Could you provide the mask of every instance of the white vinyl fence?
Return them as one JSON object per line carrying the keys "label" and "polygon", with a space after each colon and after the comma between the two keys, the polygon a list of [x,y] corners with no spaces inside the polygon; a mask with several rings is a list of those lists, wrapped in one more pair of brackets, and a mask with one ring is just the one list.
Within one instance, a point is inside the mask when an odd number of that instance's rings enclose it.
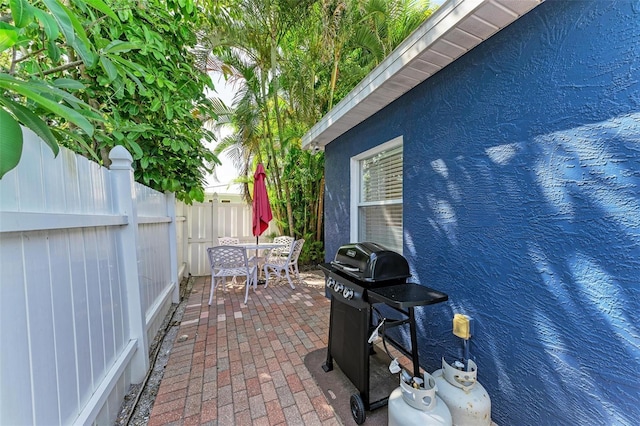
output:
{"label": "white vinyl fence", "polygon": [[20,165],[0,179],[0,425],[113,424],[130,384],[143,381],[149,366],[149,346],[172,303],[178,302],[178,268],[185,261],[176,249],[181,242],[176,239],[175,196],[157,192],[133,182],[130,154],[122,146],[111,150],[112,167],[106,169],[63,148],[55,160],[49,148],[29,130],[23,129],[25,137],[24,149]]}

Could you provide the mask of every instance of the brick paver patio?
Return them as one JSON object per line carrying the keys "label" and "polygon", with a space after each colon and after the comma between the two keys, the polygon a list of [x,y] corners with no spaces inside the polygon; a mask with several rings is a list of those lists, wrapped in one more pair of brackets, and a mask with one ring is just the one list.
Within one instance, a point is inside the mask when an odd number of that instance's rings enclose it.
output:
{"label": "brick paver patio", "polygon": [[324,281],[320,274],[303,274],[304,282],[298,282],[294,291],[286,281],[271,282],[267,288],[259,285],[257,291],[250,290],[248,304],[243,305],[244,287],[239,284],[232,287],[228,284],[226,293],[219,287],[212,305],[208,306],[210,277],[197,277],[193,286],[181,323],[153,408],[149,422],[149,426],[170,425],[342,425],[304,365],[304,358],[309,352],[327,345],[330,301],[324,296]]}

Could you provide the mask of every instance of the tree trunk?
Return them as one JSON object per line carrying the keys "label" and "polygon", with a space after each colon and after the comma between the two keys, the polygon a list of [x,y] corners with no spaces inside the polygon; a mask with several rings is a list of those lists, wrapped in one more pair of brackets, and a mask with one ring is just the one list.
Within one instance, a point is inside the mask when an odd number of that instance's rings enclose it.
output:
{"label": "tree trunk", "polygon": [[[261,81],[262,97],[264,105],[264,121],[267,132],[267,142],[266,150],[270,172],[267,177],[268,180],[274,183],[273,187],[275,188],[276,196],[278,200],[282,200],[284,197],[282,185],[280,177],[281,172],[276,152],[273,141],[273,134],[270,121],[268,103],[268,96],[265,84],[265,79],[261,77]],[[285,215],[278,203],[273,210],[275,210],[275,217],[281,221]]]}
{"label": "tree trunk", "polygon": [[[279,107],[278,96],[279,84],[278,86],[277,63],[276,57],[277,47],[275,36],[272,36],[271,41],[271,72],[273,80],[273,94],[274,108],[276,116],[276,120],[278,129],[278,136],[282,153],[284,151],[283,146],[283,137],[284,133],[282,120]],[[291,203],[290,190],[286,178],[283,183],[283,184],[287,214],[288,227],[291,234],[294,232],[294,228],[293,211]]]}
{"label": "tree trunk", "polygon": [[339,68],[340,50],[339,48],[334,48],[334,55],[333,66],[330,83],[330,90],[329,97],[328,110],[331,110],[333,106],[333,100],[334,96],[335,88],[337,84],[338,72]]}

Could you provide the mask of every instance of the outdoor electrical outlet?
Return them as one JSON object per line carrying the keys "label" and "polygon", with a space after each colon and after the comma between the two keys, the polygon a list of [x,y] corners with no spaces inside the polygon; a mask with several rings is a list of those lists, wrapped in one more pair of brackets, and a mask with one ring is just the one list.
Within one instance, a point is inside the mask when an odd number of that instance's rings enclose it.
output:
{"label": "outdoor electrical outlet", "polygon": [[473,331],[473,319],[467,315],[461,314],[455,314],[453,320],[453,334],[460,338],[467,340],[471,338]]}

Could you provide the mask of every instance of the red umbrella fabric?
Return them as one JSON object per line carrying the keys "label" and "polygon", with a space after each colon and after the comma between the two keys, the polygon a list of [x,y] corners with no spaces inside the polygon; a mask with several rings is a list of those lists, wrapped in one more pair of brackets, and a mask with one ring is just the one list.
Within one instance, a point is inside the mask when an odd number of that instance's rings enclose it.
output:
{"label": "red umbrella fabric", "polygon": [[272,218],[272,212],[269,201],[265,182],[266,178],[266,173],[263,165],[259,163],[254,174],[253,207],[253,235],[257,238],[267,229]]}

